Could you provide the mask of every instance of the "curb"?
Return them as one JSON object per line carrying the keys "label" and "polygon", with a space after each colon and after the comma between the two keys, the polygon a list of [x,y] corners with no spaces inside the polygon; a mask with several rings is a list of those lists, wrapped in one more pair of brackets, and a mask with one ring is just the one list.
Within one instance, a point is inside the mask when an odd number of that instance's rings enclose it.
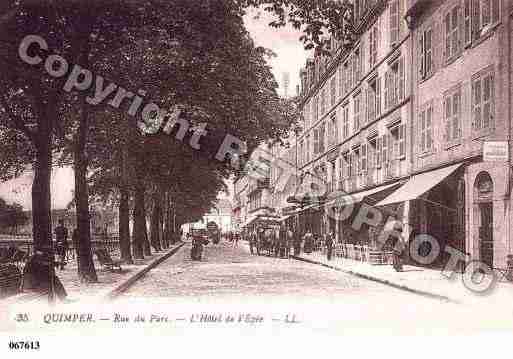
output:
{"label": "curb", "polygon": [[364,279],[380,283],[397,289],[409,292],[415,294],[433,299],[441,300],[452,303],[457,304],[461,303],[446,296],[434,293],[416,289],[403,285],[397,284],[388,280],[383,279],[356,272],[350,270],[346,270],[327,264],[309,259],[301,257],[295,256],[290,257],[296,260],[301,261],[312,264],[320,265],[327,268],[342,272]]}
{"label": "curb", "polygon": [[117,287],[111,290],[105,295],[103,297],[107,300],[113,300],[127,290],[150,271],[175,254],[187,243],[183,242],[175,247],[166,254],[161,257],[157,259],[125,281],[117,286]]}

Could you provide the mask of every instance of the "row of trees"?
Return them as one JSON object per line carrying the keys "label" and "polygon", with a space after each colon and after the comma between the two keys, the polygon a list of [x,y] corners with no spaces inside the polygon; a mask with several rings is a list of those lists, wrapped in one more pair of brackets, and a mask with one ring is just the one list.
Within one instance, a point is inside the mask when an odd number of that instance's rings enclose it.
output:
{"label": "row of trees", "polygon": [[[243,25],[245,10],[251,6],[260,6],[278,16],[272,26],[283,26],[287,20],[305,31],[305,46],[322,45],[321,36],[326,27],[336,34],[344,31],[338,17],[348,7],[343,2],[329,0],[320,2],[272,0],[5,0],[0,5],[0,180],[12,179],[31,167],[35,173],[32,189],[33,236],[35,248],[46,249],[51,245],[50,180],[52,166],[73,164],[75,174],[75,201],[79,242],[79,275],[83,281],[97,281],[91,254],[91,238],[89,220],[89,205],[92,198],[117,203],[120,210],[120,238],[122,258],[129,262],[168,245],[177,236],[173,231],[183,223],[197,220],[213,206],[219,191],[224,189],[224,182],[234,171],[233,167],[214,158],[227,133],[245,142],[250,150],[265,140],[282,138],[297,116],[295,102],[280,99],[277,94],[277,84],[266,61],[270,51],[254,45]],[[18,53],[22,39],[31,34],[45,38],[49,51],[34,46],[29,49],[30,55],[45,58],[50,54],[58,54],[67,60],[71,68],[76,64],[103,78],[102,90],[112,83],[140,96],[146,103],[153,102],[162,108],[178,106],[191,127],[184,132],[176,125],[171,135],[161,132],[149,135],[139,131],[141,112],[132,113],[128,100],[116,108],[106,105],[115,101],[115,90],[101,104],[93,105],[86,98],[95,96],[95,85],[82,91],[67,91],[63,88],[68,75],[57,78],[48,75],[43,63],[33,66],[22,61]],[[201,138],[200,146],[191,146],[194,134],[205,122],[207,134]],[[128,229],[130,206],[133,206],[134,228],[132,249]],[[151,218],[150,234],[146,229],[146,219],[149,213]]]}

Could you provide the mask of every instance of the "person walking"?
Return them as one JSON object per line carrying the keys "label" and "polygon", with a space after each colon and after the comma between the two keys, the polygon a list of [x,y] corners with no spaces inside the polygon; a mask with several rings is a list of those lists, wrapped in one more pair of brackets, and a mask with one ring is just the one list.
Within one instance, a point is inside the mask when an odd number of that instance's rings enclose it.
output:
{"label": "person walking", "polygon": [[294,234],[292,230],[289,228],[286,232],[287,237],[286,242],[286,257],[289,258],[290,258],[290,253],[291,247],[293,247]]}
{"label": "person walking", "polygon": [[64,225],[63,218],[58,220],[59,225],[55,228],[56,244],[57,253],[60,258],[60,269],[63,270],[66,264],[66,255],[68,248],[68,229]]}
{"label": "person walking", "polygon": [[327,260],[330,261],[332,257],[333,246],[334,242],[334,235],[333,231],[331,231],[327,233],[325,239],[325,244],[327,252]]}
{"label": "person walking", "polygon": [[299,256],[301,253],[301,248],[302,238],[299,230],[296,230],[294,234],[294,254],[295,256]]}
{"label": "person walking", "polygon": [[309,229],[308,229],[303,238],[304,242],[304,252],[308,254],[310,254],[312,250],[312,247],[313,235]]}

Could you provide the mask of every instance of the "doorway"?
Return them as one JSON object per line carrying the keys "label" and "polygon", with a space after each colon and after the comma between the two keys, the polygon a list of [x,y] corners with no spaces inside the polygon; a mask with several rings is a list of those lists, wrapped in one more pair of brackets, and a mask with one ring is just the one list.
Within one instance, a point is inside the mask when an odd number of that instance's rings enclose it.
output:
{"label": "doorway", "polygon": [[479,239],[480,261],[484,263],[493,268],[493,254],[494,250],[493,239],[493,205],[491,201],[487,203],[480,203],[479,205],[481,220],[481,224],[479,228]]}
{"label": "doorway", "polygon": [[475,205],[474,207],[477,211],[475,220],[478,227],[477,236],[479,255],[479,260],[484,263],[493,268],[494,258],[494,246],[493,229],[494,225],[493,196],[494,190],[493,182],[489,174],[485,172],[481,172],[477,177],[475,185]]}

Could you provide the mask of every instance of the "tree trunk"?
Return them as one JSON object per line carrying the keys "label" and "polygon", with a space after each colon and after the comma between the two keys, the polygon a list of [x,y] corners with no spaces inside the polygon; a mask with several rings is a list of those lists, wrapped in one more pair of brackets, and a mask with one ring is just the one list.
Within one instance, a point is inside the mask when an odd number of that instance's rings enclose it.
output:
{"label": "tree trunk", "polygon": [[145,190],[144,186],[141,181],[137,181],[135,192],[134,201],[134,237],[133,241],[134,249],[134,259],[144,259],[145,242],[146,238],[146,227],[145,204],[145,196],[144,192]]}
{"label": "tree trunk", "polygon": [[144,235],[144,255],[146,256],[150,256],[152,255],[150,241],[148,233],[147,224],[146,208],[144,208],[144,218],[145,218],[143,231]]}
{"label": "tree trunk", "polygon": [[129,192],[123,185],[120,190],[119,218],[119,241],[121,256],[121,260],[128,264],[132,264],[133,262],[131,250],[130,236],[129,221]]}
{"label": "tree trunk", "polygon": [[40,118],[38,121],[38,129],[36,149],[36,158],[34,166],[34,178],[32,186],[32,206],[33,228],[33,236],[34,246],[36,250],[47,251],[53,251],[51,211],[51,181],[52,159],[52,119],[48,118]]}
{"label": "tree trunk", "polygon": [[122,182],[120,188],[119,220],[119,241],[121,256],[121,260],[128,264],[133,264],[133,260],[131,250],[130,231],[129,224],[130,220],[129,207],[129,191],[127,183],[128,183],[128,178],[127,170],[128,162],[127,146],[123,144],[122,155],[121,172]]}
{"label": "tree trunk", "polygon": [[78,272],[81,282],[86,282],[90,283],[99,281],[94,265],[92,252],[88,190],[87,179],[87,174],[88,160],[85,152],[88,133],[88,115],[85,102],[82,108],[82,114],[78,131],[75,137],[74,168],[75,176],[75,195],[77,222],[77,230],[79,235],[78,246]]}
{"label": "tree trunk", "polygon": [[160,199],[156,192],[153,196],[153,210],[151,218],[151,245],[153,246],[154,250],[158,252],[162,250],[160,239],[160,231],[159,227],[160,227],[161,214]]}

